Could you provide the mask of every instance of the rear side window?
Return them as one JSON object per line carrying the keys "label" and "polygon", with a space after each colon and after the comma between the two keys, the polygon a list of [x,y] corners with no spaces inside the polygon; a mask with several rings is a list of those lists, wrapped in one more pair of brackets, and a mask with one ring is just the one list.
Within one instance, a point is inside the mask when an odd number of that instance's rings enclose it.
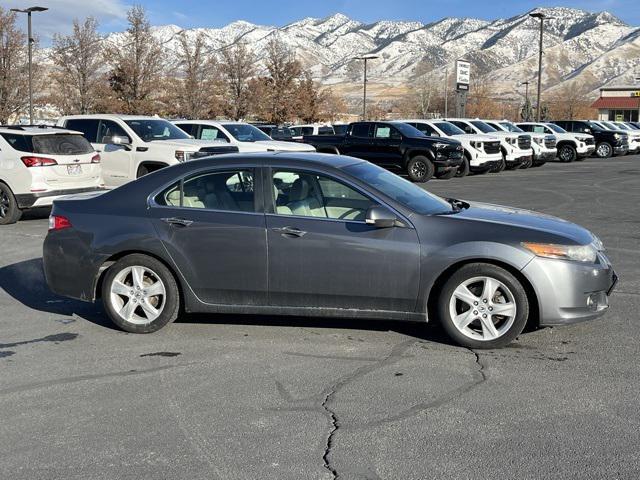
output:
{"label": "rear side window", "polygon": [[319,127],[319,132],[318,130],[319,135],[334,135],[335,133],[333,127],[327,126],[321,126],[323,127]]}
{"label": "rear side window", "polygon": [[369,138],[370,126],[369,124],[353,124],[351,132],[351,136],[356,137],[365,138]]}
{"label": "rear side window", "polygon": [[176,126],[177,126],[186,133],[195,137],[198,129],[198,125],[196,124],[176,124]]}
{"label": "rear side window", "polygon": [[68,119],[65,124],[65,128],[77,131],[82,132],[83,136],[90,142],[97,142],[97,136],[98,126],[100,121],[97,119]]}
{"label": "rear side window", "polygon": [[93,147],[83,136],[76,134],[27,135],[20,135],[4,133],[1,135],[15,150],[23,152],[56,155],[77,155],[90,153],[94,151]]}

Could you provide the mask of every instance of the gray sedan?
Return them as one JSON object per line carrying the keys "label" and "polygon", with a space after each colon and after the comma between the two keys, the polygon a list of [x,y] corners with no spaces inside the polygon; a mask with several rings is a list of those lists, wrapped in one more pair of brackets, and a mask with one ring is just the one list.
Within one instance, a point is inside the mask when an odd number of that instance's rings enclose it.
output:
{"label": "gray sedan", "polygon": [[182,311],[349,317],[439,322],[456,343],[471,348],[496,348],[515,340],[529,321],[536,326],[565,324],[597,317],[608,308],[608,299],[617,279],[600,241],[585,228],[551,216],[505,207],[440,198],[381,168],[354,158],[321,154],[277,153],[228,155],[188,162],[161,170],[108,192],[55,201],[44,246],[45,273],[50,289],[59,294],[92,302],[100,297],[111,320],[127,332],[152,333],[176,319]]}

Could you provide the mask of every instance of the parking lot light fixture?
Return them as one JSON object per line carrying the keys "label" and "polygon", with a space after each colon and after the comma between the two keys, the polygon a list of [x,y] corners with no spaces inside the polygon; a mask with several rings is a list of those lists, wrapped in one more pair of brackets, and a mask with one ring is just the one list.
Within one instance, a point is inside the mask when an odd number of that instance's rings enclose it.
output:
{"label": "parking lot light fixture", "polygon": [[363,91],[363,121],[367,120],[366,119],[366,108],[367,86],[367,64],[368,60],[378,59],[380,57],[373,54],[361,55],[363,56],[354,57],[355,60],[360,60],[364,61],[364,68]]}
{"label": "parking lot light fixture", "polygon": [[32,22],[31,17],[33,12],[43,12],[49,9],[47,7],[35,6],[24,9],[11,8],[10,11],[18,13],[26,13],[28,20],[28,71],[29,93],[29,123],[33,125],[33,97],[32,74],[32,48],[34,41],[32,33]]}
{"label": "parking lot light fixture", "polygon": [[541,97],[541,80],[542,66],[543,44],[544,19],[551,19],[541,12],[535,12],[529,14],[530,17],[539,19],[540,21],[539,49],[538,68],[537,100],[536,109],[536,121],[540,122],[541,116],[541,107],[540,103]]}

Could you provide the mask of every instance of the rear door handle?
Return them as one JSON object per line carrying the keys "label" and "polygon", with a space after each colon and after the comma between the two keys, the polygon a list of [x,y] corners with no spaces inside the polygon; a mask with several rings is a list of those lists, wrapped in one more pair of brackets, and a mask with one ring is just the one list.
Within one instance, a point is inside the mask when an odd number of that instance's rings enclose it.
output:
{"label": "rear door handle", "polygon": [[187,227],[191,225],[193,221],[181,218],[173,217],[169,218],[162,218],[161,220],[166,223],[173,226]]}
{"label": "rear door handle", "polygon": [[307,232],[298,229],[293,227],[285,226],[286,227],[277,228],[273,228],[273,231],[285,235],[300,237],[304,236]]}

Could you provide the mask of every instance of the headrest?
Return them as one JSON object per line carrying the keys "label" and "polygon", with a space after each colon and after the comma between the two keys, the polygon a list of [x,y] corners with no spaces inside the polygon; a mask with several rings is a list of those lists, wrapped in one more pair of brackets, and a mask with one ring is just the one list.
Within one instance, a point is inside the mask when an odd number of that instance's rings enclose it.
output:
{"label": "headrest", "polygon": [[310,189],[309,184],[306,180],[302,178],[298,178],[293,183],[289,193],[289,201],[292,202],[300,201],[307,198],[309,194]]}

